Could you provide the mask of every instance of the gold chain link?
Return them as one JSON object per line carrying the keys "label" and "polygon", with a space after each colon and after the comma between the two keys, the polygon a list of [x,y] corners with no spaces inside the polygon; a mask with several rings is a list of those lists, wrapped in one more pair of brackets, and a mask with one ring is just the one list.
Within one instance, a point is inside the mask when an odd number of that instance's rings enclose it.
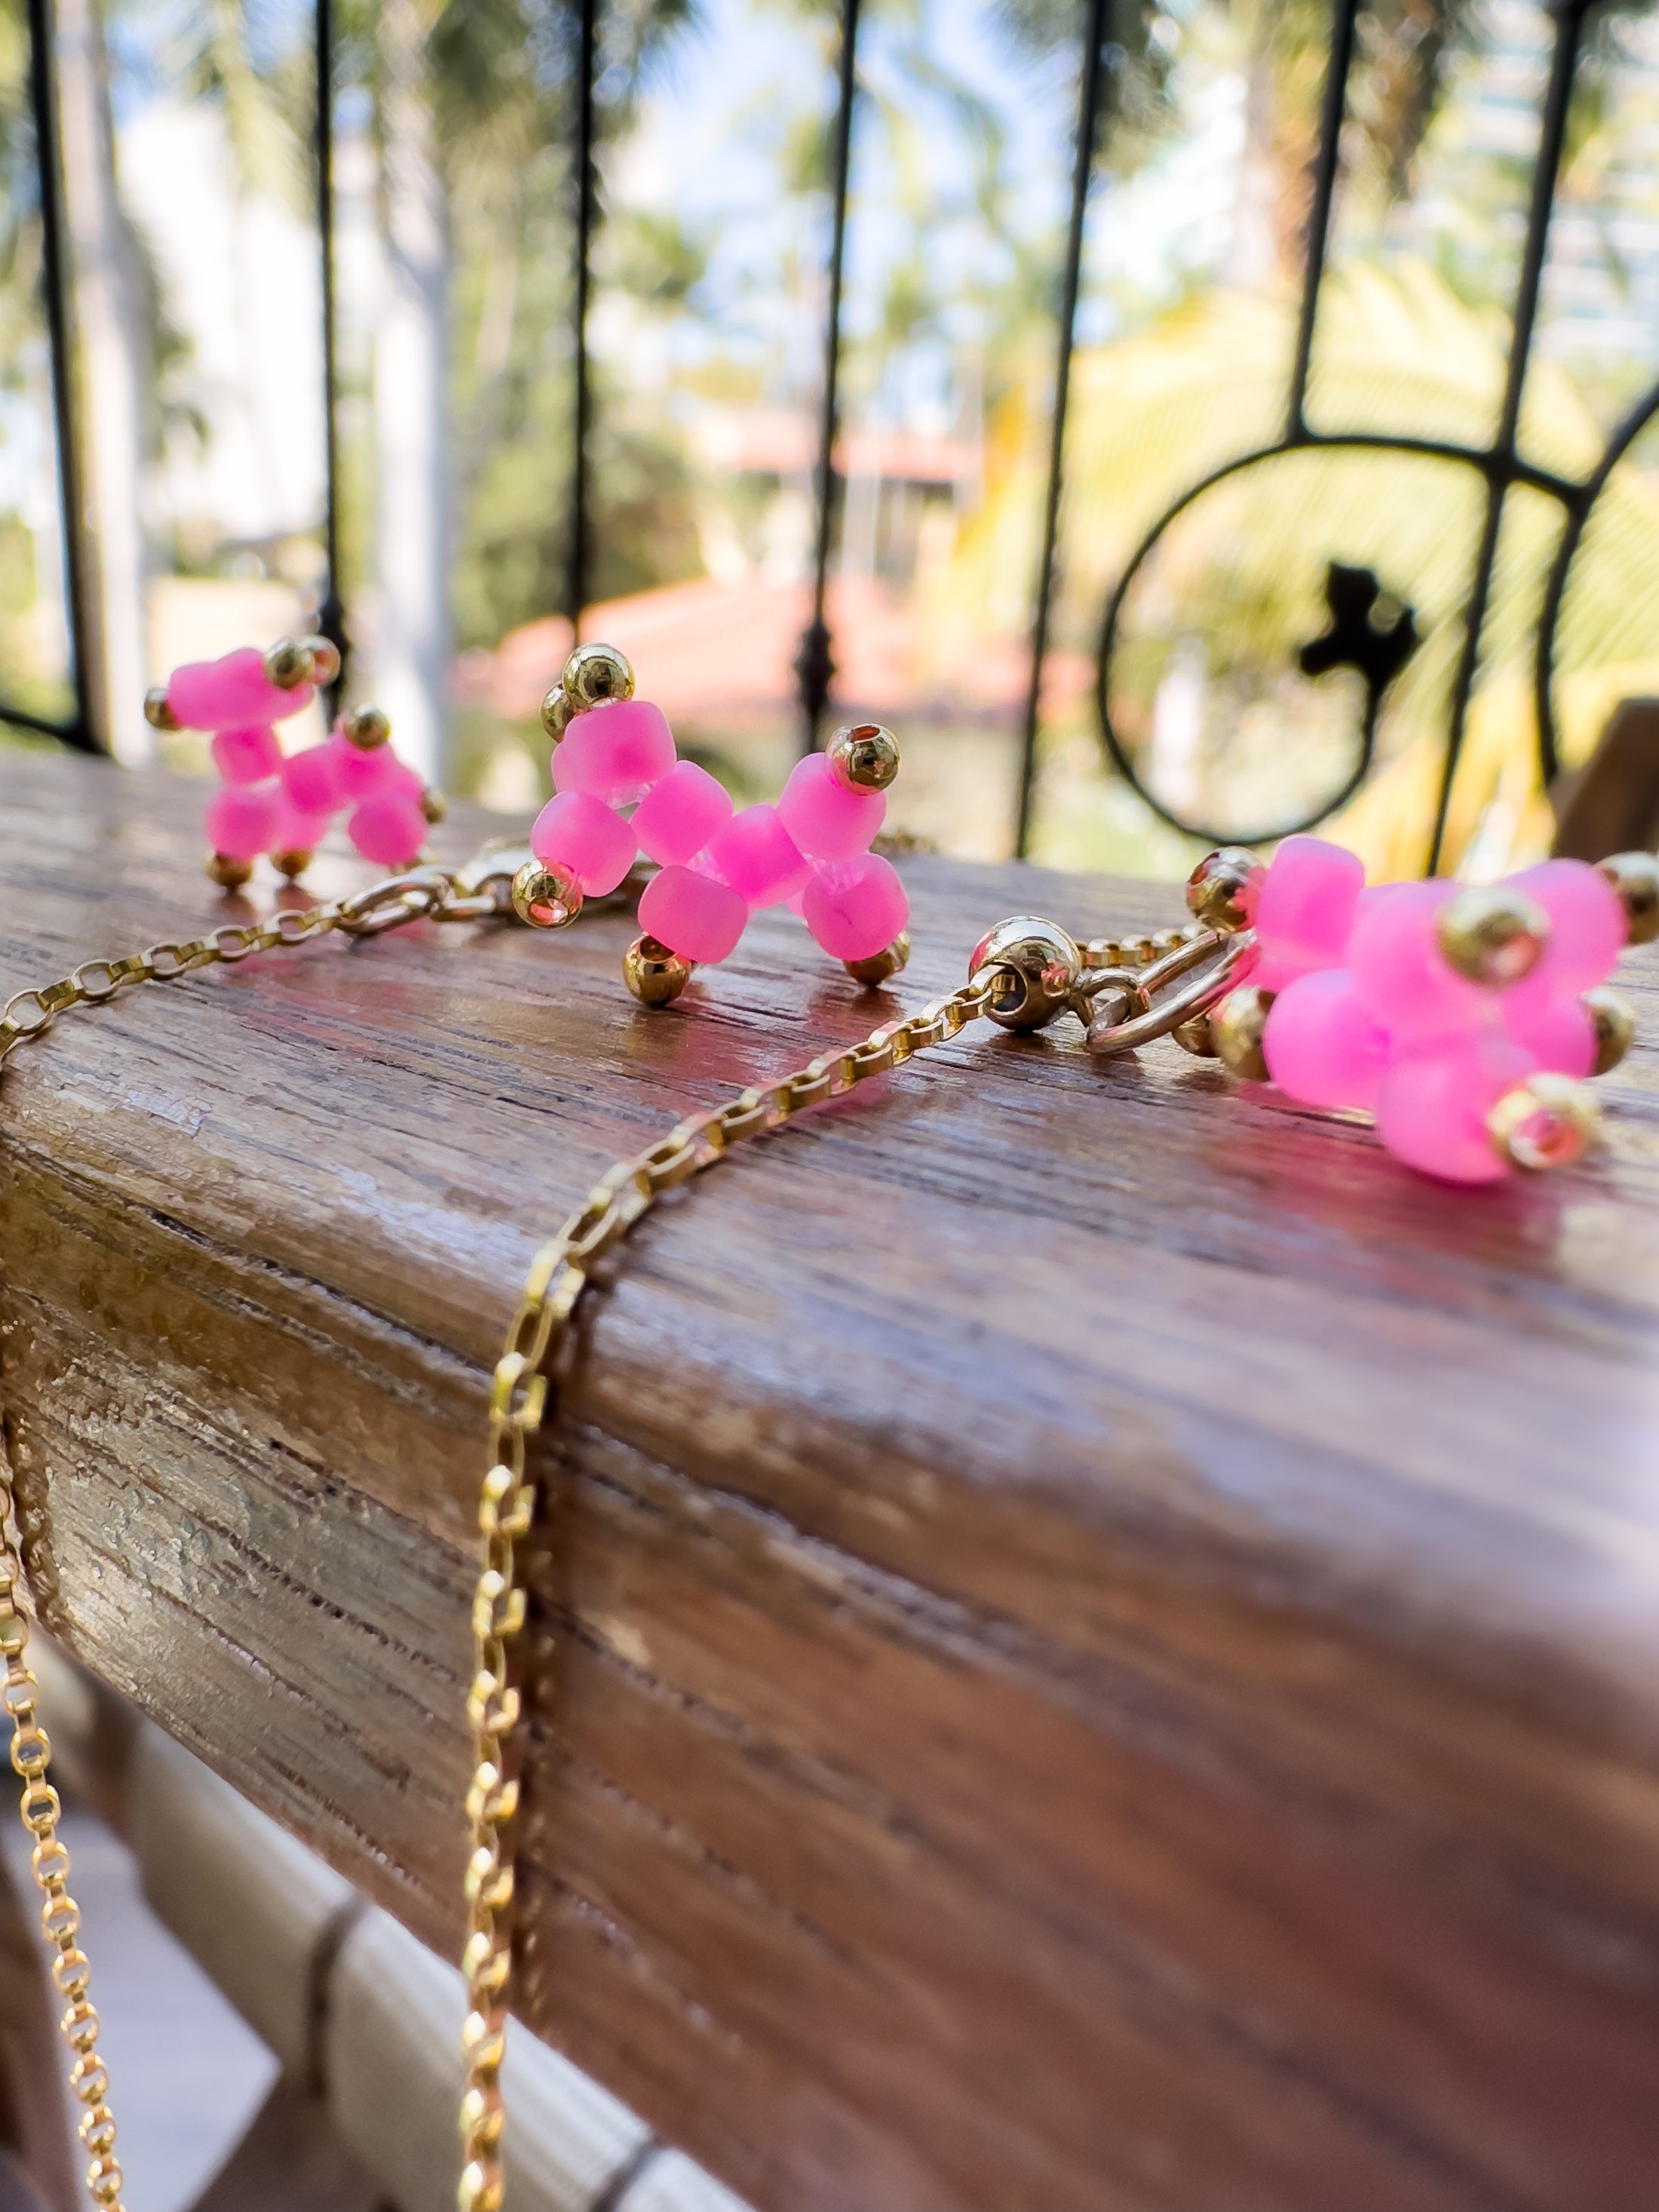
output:
{"label": "gold chain link", "polygon": [[[100,2021],[88,1997],[91,1967],[79,1941],[81,1913],[69,1890],[70,1856],[58,1832],[62,1802],[48,1778],[52,1744],[38,1719],[38,1682],[25,1660],[30,1626],[19,1601],[25,1583],[9,1446],[0,1419],[0,1656],[5,1666],[0,1696],[12,1724],[10,1764],[22,1782],[21,1819],[34,1839],[31,1868],[42,1896],[41,1921],[54,1984],[67,2005],[59,2026],[75,2057],[68,2079],[83,2112],[78,2129],[89,2157],[86,2187],[101,2212],[122,2212],[123,2173],[114,2154],[118,2128],[108,2101],[108,2074],[96,2051]],[[0,1011],[0,1068],[16,1045],[43,1035],[59,1014],[76,1006],[103,1004],[138,981],[173,980],[210,965],[234,963],[260,951],[307,944],[332,933],[372,937],[425,915],[440,921],[478,921],[506,909],[505,878],[467,888],[447,872],[429,867],[386,879],[345,900],[278,914],[270,922],[223,927],[186,943],[163,943],[122,959],[84,963],[60,981],[16,994]]]}
{"label": "gold chain link", "polygon": [[510,1678],[511,1652],[526,1620],[526,1592],[517,1578],[515,1545],[530,1529],[538,1501],[526,1469],[528,1443],[541,1427],[547,1410],[547,1365],[556,1361],[592,1268],[665,1194],[722,1158],[732,1145],[780,1128],[799,1112],[826,1101],[953,1036],[988,1006],[993,983],[981,977],[905,1018],[882,1024],[850,1049],[821,1055],[766,1088],[750,1088],[723,1107],[688,1117],[647,1150],[613,1166],[533,1261],[494,1376],[489,1418],[490,1462],[479,1501],[483,1555],[474,1600],[475,1673],[468,1705],[474,1735],[474,1772],[466,1805],[473,1839],[465,1882],[469,1924],[463,1961],[469,1996],[463,2039],[466,2077],[459,2120],[465,2161],[459,2194],[459,2212],[501,2212],[503,2198],[501,2143],[505,2117],[500,2081],[509,2005],[519,1788],[514,1741],[521,1717],[520,1693]]}
{"label": "gold chain link", "polygon": [[[534,1261],[493,1379],[489,1424],[489,1463],[479,1501],[483,1555],[472,1609],[476,1666],[468,1705],[475,1756],[465,1809],[473,1839],[466,1874],[465,2086],[460,2119],[465,2162],[458,2198],[462,2212],[500,2212],[503,2193],[501,2148],[505,2118],[500,2084],[508,2010],[519,1783],[514,1767],[522,1699],[509,1674],[527,1603],[517,1575],[515,1546],[529,1531],[537,1504],[526,1452],[547,1412],[547,1365],[556,1358],[592,1268],[665,1194],[724,1157],[732,1144],[758,1136],[953,1036],[988,1007],[993,984],[982,976],[842,1051],[821,1054],[768,1087],[749,1089],[723,1107],[690,1116],[643,1152],[613,1167]],[[9,1455],[0,1424],[0,1656],[6,1664],[3,1698],[13,1726],[11,1763],[23,1784],[21,1817],[35,1839],[33,1859],[54,1982],[68,2006],[60,2025],[75,2056],[70,2083],[86,2110],[79,2128],[90,2157],[87,2188],[103,2212],[124,2212],[106,2070],[96,2054],[99,2018],[88,1998],[90,1965],[79,1944],[80,1913],[69,1892],[70,1856],[57,1832],[62,1803],[48,1779],[51,1743],[38,1722],[38,1683],[24,1661],[30,1626],[18,1602],[25,1581]],[[508,876],[467,879],[430,867],[387,879],[354,896],[113,960],[84,963],[61,981],[18,993],[0,1011],[0,1068],[16,1045],[40,1036],[69,1008],[103,1004],[139,981],[167,981],[267,950],[305,945],[333,933],[374,936],[422,916],[445,921],[483,919],[508,911]]]}

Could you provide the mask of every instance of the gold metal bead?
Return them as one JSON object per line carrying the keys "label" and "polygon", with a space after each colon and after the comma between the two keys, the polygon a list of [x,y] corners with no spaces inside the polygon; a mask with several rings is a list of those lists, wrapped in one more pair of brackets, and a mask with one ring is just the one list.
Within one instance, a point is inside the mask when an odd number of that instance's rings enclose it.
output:
{"label": "gold metal bead", "polygon": [[863,959],[846,961],[842,963],[848,974],[860,984],[872,988],[879,986],[903,969],[909,959],[911,948],[908,931],[901,931],[893,941],[880,952]]}
{"label": "gold metal bead", "polygon": [[1634,1040],[1637,1024],[1633,1009],[1620,994],[1607,986],[1597,986],[1583,994],[1582,1002],[1591,1018],[1595,1028],[1595,1055],[1592,1074],[1606,1074],[1622,1061]]}
{"label": "gold metal bead", "polygon": [[650,935],[642,935],[629,945],[623,957],[623,977],[629,991],[641,1005],[656,1009],[668,1005],[681,994],[691,977],[694,964]]}
{"label": "gold metal bead", "polygon": [[1581,1158],[1598,1137],[1601,1123],[1600,1103],[1586,1084],[1558,1073],[1540,1070],[1503,1096],[1487,1115],[1487,1129],[1498,1155],[1520,1170],[1536,1172],[1572,1164]]}
{"label": "gold metal bead", "polygon": [[332,641],[320,635],[309,635],[300,642],[309,656],[311,664],[308,679],[314,686],[325,687],[337,682],[341,672],[342,660],[340,651]]}
{"label": "gold metal bead", "polygon": [[428,823],[434,826],[441,823],[447,818],[449,810],[448,801],[445,793],[434,787],[428,787],[423,792],[421,803],[424,817]]}
{"label": "gold metal bead", "polygon": [[1247,1081],[1267,1081],[1269,1078],[1262,1042],[1267,1015],[1273,1001],[1274,994],[1247,983],[1229,993],[1211,1012],[1208,1018],[1215,1053],[1232,1075]]}
{"label": "gold metal bead", "polygon": [[629,661],[617,648],[604,643],[596,642],[577,646],[568,659],[562,675],[561,687],[572,704],[572,713],[580,713],[606,701],[630,699],[635,694],[635,676]]}
{"label": "gold metal bead", "polygon": [[969,963],[969,979],[993,969],[993,994],[986,1013],[994,1023],[1014,1031],[1031,1031],[1047,1025],[1068,1007],[1083,971],[1082,956],[1076,943],[1059,927],[1037,916],[1022,915],[1004,920],[981,939]]}
{"label": "gold metal bead", "polygon": [[1437,947],[1449,965],[1465,979],[1487,988],[1502,989],[1523,978],[1536,964],[1548,940],[1551,927],[1548,914],[1536,901],[1509,886],[1474,886],[1456,894],[1439,913],[1436,932]]}
{"label": "gold metal bead", "polygon": [[210,880],[227,891],[239,890],[252,879],[254,872],[252,863],[216,853],[208,859],[206,872]]}
{"label": "gold metal bead", "polygon": [[315,856],[313,851],[296,848],[272,854],[272,864],[277,872],[290,882],[296,881],[303,876],[311,865]]}
{"label": "gold metal bead", "polygon": [[270,647],[264,655],[264,672],[267,682],[280,690],[295,690],[308,683],[312,678],[313,658],[307,641],[283,637]]}
{"label": "gold metal bead", "polygon": [[539,929],[556,929],[574,921],[580,911],[584,896],[574,878],[548,868],[533,859],[519,869],[513,880],[512,900],[515,913],[522,921]]}
{"label": "gold metal bead", "polygon": [[1249,925],[1254,896],[1267,871],[1255,853],[1243,847],[1224,847],[1210,852],[1194,869],[1186,885],[1186,900],[1189,911],[1206,926],[1224,933],[1237,932]]}
{"label": "gold metal bead", "polygon": [[1118,940],[1103,938],[1095,938],[1080,945],[1080,950],[1086,969],[1115,968],[1125,964],[1121,943]]}
{"label": "gold metal bead", "polygon": [[900,749],[892,733],[878,724],[865,723],[841,726],[834,732],[825,750],[834,774],[845,788],[862,793],[884,791],[894,782],[900,768]]}
{"label": "gold metal bead", "polygon": [[541,702],[540,719],[544,731],[555,745],[561,741],[577,709],[560,684],[549,690]]}
{"label": "gold metal bead", "polygon": [[1618,894],[1626,909],[1630,944],[1644,945],[1659,937],[1659,856],[1643,851],[1631,851],[1612,856],[1597,863],[1600,871]]}
{"label": "gold metal bead", "polygon": [[343,734],[352,745],[367,752],[379,749],[388,742],[392,734],[389,717],[377,707],[366,705],[351,710],[341,717],[339,726]]}
{"label": "gold metal bead", "polygon": [[178,732],[183,726],[168,704],[167,689],[163,685],[147,690],[144,701],[145,720],[153,727],[161,732]]}
{"label": "gold metal bead", "polygon": [[1171,1032],[1176,1042],[1184,1050],[1196,1057],[1218,1058],[1219,1054],[1209,1015],[1206,1012],[1181,1024]]}

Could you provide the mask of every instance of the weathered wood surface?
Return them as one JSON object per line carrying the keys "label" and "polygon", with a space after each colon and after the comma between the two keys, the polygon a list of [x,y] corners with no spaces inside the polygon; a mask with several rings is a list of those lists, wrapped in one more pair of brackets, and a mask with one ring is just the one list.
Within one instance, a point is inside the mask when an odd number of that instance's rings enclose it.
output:
{"label": "weathered wood surface", "polygon": [[[1659,962],[1629,963],[1649,1041],[1611,1082],[1612,1145],[1577,1175],[1470,1195],[1412,1179],[1357,1128],[1243,1095],[1167,1044],[1103,1071],[1065,1038],[965,1037],[715,1171],[638,1231],[587,1310],[578,1371],[547,1457],[551,1506],[540,1556],[527,1844],[526,2016],[765,2212],[1651,2212],[1659,2165]],[[88,1662],[433,1941],[455,1941],[471,1524],[486,1371],[533,1245],[616,1154],[878,1017],[780,915],[669,1014],[637,1013],[616,980],[623,917],[546,938],[423,926],[360,949],[332,944],[134,994],[14,1058],[0,1094],[4,1395],[43,1610]],[[206,924],[191,788],[36,757],[0,756],[0,988]],[[953,981],[983,926],[1032,906],[1085,932],[1171,919],[1174,891],[916,860],[911,1003]]]}

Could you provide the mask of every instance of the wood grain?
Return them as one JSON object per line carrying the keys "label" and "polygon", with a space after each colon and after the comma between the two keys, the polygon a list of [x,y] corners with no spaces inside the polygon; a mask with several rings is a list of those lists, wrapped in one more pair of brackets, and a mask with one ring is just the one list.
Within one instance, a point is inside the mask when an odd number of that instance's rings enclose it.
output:
{"label": "wood grain", "polygon": [[[549,1509],[537,1543],[523,2010],[536,2027],[766,2212],[1651,2212],[1659,2138],[1659,1061],[1650,1041],[1607,1084],[1612,1141],[1576,1175],[1468,1194],[1413,1179],[1358,1127],[1241,1093],[1167,1044],[1103,1070],[1060,1030],[1023,1042],[978,1031],[733,1161],[665,1206],[609,1267],[545,1457]],[[988,922],[1032,908],[1087,934],[1173,919],[1172,890],[913,860],[916,958],[899,996],[857,995],[781,915],[666,1015],[635,1012],[616,976],[627,920],[599,918],[558,938],[421,926],[372,946],[325,945],[131,996],[14,1059],[0,1098],[3,1391],[41,1607],[87,1662],[433,1942],[457,1940],[465,1601],[485,1375],[533,1246],[606,1165],[675,1120],[950,984]],[[191,787],[42,757],[0,755],[0,985],[205,925]],[[1659,1036],[1659,961],[1627,963],[1646,1038]]]}

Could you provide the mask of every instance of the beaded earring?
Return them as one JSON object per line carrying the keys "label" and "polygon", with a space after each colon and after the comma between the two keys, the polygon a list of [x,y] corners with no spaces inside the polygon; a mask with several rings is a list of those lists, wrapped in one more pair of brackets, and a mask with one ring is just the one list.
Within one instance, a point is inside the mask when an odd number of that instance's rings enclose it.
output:
{"label": "beaded earring", "polygon": [[256,860],[268,854],[278,873],[293,882],[303,876],[334,817],[344,811],[350,840],[362,856],[380,866],[407,869],[419,856],[428,825],[442,818],[446,802],[394,755],[387,716],[368,705],[340,715],[326,741],[291,754],[285,753],[274,726],[304,710],[318,689],[337,682],[342,667],[338,651],[328,639],[283,639],[264,653],[246,647],[213,661],[184,665],[145,697],[145,716],[158,730],[208,732],[222,787],[207,805],[205,827],[211,850],[207,872],[225,890],[238,890],[250,880]]}
{"label": "beaded earring", "polygon": [[682,993],[696,963],[717,963],[732,955],[755,911],[783,903],[799,915],[815,941],[861,983],[877,984],[899,972],[908,957],[908,900],[896,870],[870,848],[885,817],[885,792],[898,774],[899,748],[890,732],[874,723],[849,726],[796,764],[776,805],[757,803],[738,811],[718,780],[694,762],[680,759],[667,720],[659,707],[635,697],[632,667],[615,647],[598,643],[577,647],[540,712],[552,743],[555,793],[530,832],[532,857],[514,885],[515,910],[533,927],[560,927],[574,919],[584,902],[621,887],[641,855],[657,866],[638,903],[643,932],[624,955],[624,981],[644,1006],[665,1006]]}

